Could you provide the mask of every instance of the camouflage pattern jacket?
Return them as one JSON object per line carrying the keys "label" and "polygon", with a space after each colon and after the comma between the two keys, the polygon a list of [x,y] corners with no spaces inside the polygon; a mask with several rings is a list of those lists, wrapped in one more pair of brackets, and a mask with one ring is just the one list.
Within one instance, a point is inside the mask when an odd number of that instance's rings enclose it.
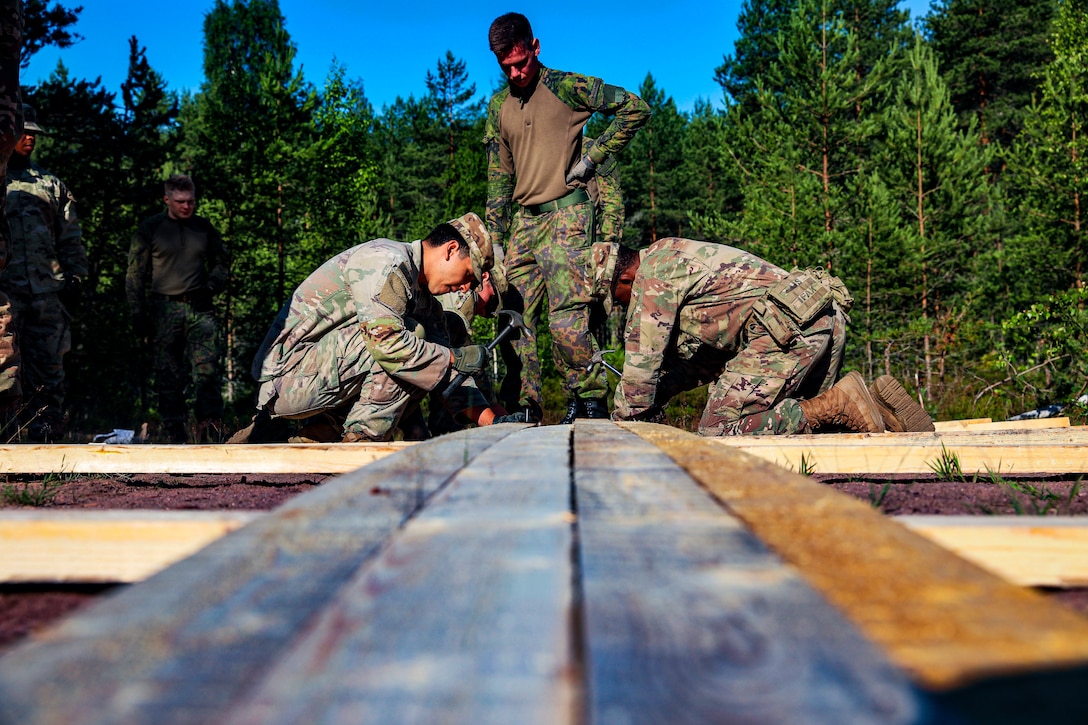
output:
{"label": "camouflage pattern jacket", "polygon": [[325,262],[297,288],[288,304],[284,324],[259,363],[258,380],[262,382],[288,375],[325,335],[337,335],[337,372],[340,380],[346,380],[367,372],[375,361],[391,376],[415,387],[430,390],[442,382],[450,366],[450,351],[442,308],[428,290],[420,287],[418,282],[422,261],[422,242],[403,243],[386,239],[377,239],[351,248]]}
{"label": "camouflage pattern jacket", "polygon": [[[513,213],[512,204],[538,204],[560,198],[570,191],[564,180],[567,173],[582,156],[582,127],[595,111],[614,117],[587,154],[598,164],[623,149],[650,117],[650,108],[639,97],[619,87],[606,84],[598,78],[541,67],[538,78],[526,89],[506,87],[492,97],[489,104],[484,139],[488,160],[488,197],[486,217],[488,229],[496,243],[506,238]],[[522,117],[533,120],[533,124],[517,123]]]}
{"label": "camouflage pattern jacket", "polygon": [[744,343],[745,327],[756,303],[762,300],[768,288],[787,276],[786,271],[745,251],[720,244],[665,237],[641,252],[641,264],[635,279],[625,329],[625,356],[622,377],[615,396],[617,418],[632,418],[652,408],[667,353],[688,360],[703,345],[734,354]]}
{"label": "camouflage pattern jacket", "polygon": [[7,176],[6,216],[10,231],[8,264],[0,279],[6,291],[36,294],[59,292],[65,285],[65,275],[84,276],[88,275],[88,261],[75,208],[75,199],[60,179],[31,163],[27,168],[9,164]]}

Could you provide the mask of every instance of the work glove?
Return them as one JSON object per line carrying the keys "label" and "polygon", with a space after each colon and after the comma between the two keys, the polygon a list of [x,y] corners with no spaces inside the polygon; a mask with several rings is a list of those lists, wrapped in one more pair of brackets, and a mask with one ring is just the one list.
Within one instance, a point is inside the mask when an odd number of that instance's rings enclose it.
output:
{"label": "work glove", "polygon": [[482,371],[488,362],[488,351],[486,347],[482,345],[470,345],[462,347],[453,348],[453,368],[459,372],[471,375]]}
{"label": "work glove", "polygon": [[565,181],[567,185],[571,185],[577,181],[586,182],[594,175],[597,165],[587,154],[579,160],[566,176]]}
{"label": "work glove", "polygon": [[500,416],[496,416],[493,420],[493,424],[508,423],[539,423],[541,419],[528,408],[523,410]]}
{"label": "work glove", "polygon": [[82,307],[82,278],[78,276],[70,275],[65,278],[65,286],[60,290],[59,295],[60,301],[69,313],[74,313],[79,311]]}

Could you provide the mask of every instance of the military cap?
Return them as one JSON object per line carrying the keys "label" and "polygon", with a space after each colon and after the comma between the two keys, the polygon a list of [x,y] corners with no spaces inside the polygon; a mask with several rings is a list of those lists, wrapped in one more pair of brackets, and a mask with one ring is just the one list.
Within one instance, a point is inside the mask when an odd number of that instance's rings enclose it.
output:
{"label": "military cap", "polygon": [[22,104],[23,126],[24,132],[28,132],[47,135],[49,133],[37,123],[37,115],[34,107],[24,103]]}
{"label": "military cap", "polygon": [[491,238],[482,219],[476,213],[470,212],[448,222],[460,235],[468,245],[472,265],[477,284],[483,284],[483,273],[491,270],[494,264],[494,255]]}

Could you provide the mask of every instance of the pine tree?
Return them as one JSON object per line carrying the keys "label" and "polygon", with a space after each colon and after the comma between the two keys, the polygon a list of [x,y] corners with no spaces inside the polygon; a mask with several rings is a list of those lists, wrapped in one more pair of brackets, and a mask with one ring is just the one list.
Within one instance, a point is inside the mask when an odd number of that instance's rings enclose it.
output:
{"label": "pine tree", "polygon": [[744,209],[740,222],[723,231],[760,244],[785,258],[769,257],[778,264],[824,265],[838,273],[861,275],[864,246],[858,188],[864,151],[877,128],[877,119],[871,109],[885,76],[884,61],[878,61],[864,77],[857,73],[860,57],[857,39],[831,11],[829,2],[802,1],[777,39],[779,54],[759,84],[758,110],[752,114],[739,105],[729,110],[737,123],[732,154],[743,177]]}
{"label": "pine tree", "polygon": [[226,330],[228,401],[248,392],[237,385],[248,385],[249,360],[288,290],[286,282],[287,256],[296,246],[292,235],[297,220],[304,216],[307,200],[300,196],[298,162],[301,151],[310,145],[309,122],[315,95],[294,67],[295,49],[276,0],[218,0],[204,19],[204,58],[205,80],[194,102],[194,127],[187,137],[202,210],[221,229],[231,252],[231,283],[228,288]]}
{"label": "pine tree", "polygon": [[1010,172],[1013,194],[1023,227],[1020,235],[1010,242],[1008,265],[1008,288],[1015,303],[1022,306],[1038,299],[1042,294],[1086,287],[1084,261],[1087,251],[1085,203],[1088,198],[1088,141],[1086,127],[1088,119],[1088,6],[1084,0],[1062,0],[1051,45],[1055,58],[1040,76],[1040,99],[1030,110],[1011,157]]}
{"label": "pine tree", "polygon": [[1006,149],[1022,126],[1024,116],[1038,87],[1037,76],[1053,56],[1046,40],[1056,7],[1054,0],[936,0],[924,24],[949,86],[953,106],[964,120],[971,117],[975,119],[982,144],[995,143]]}
{"label": "pine tree", "polygon": [[957,337],[958,320],[964,317],[974,285],[977,256],[992,240],[990,208],[992,189],[982,174],[989,160],[988,152],[980,145],[972,123],[962,132],[931,49],[918,36],[897,81],[894,102],[887,107],[884,121],[885,137],[874,167],[882,199],[892,201],[899,221],[889,230],[879,256],[882,269],[877,286],[878,305],[890,314],[883,321],[888,361],[892,346],[911,354],[901,361],[905,378],[920,368],[926,392],[937,396],[948,356],[962,347]]}
{"label": "pine tree", "polygon": [[628,243],[648,245],[663,237],[683,235],[688,213],[681,188],[682,177],[681,168],[686,120],[679,112],[673,99],[657,86],[652,74],[647,74],[637,94],[651,107],[651,118],[622,152],[619,168],[622,189],[627,210],[624,236]]}

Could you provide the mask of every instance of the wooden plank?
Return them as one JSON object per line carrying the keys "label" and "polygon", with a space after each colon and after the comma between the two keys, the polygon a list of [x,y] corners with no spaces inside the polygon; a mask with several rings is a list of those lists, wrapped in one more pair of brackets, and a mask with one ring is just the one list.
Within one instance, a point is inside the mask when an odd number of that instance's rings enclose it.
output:
{"label": "wooden plank", "polygon": [[965,475],[986,475],[991,471],[1002,475],[1044,473],[1088,473],[1088,426],[1041,430],[982,432],[851,434],[835,434],[780,436],[733,436],[714,439],[721,446],[736,448],[790,470],[805,470],[830,474],[861,474],[872,473],[933,474],[932,465],[949,453],[955,454]]}
{"label": "wooden plank", "polygon": [[366,562],[378,555],[389,540],[458,470],[518,427],[507,425],[448,435],[401,451],[286,502],[273,513],[227,536],[142,583],[123,590],[0,658],[0,695],[5,721],[40,725],[115,722],[174,723],[208,723],[259,680],[280,652],[311,622]]}
{"label": "wooden plank", "polygon": [[142,580],[261,516],[256,512],[186,511],[0,510],[0,582],[129,583]]}
{"label": "wooden plank", "polygon": [[1069,417],[1053,417],[1049,418],[1030,419],[1015,421],[1002,421],[973,423],[966,426],[966,430],[970,432],[999,431],[1030,430],[1060,428],[1067,428],[1071,426]]}
{"label": "wooden plank", "polygon": [[707,446],[701,438],[664,426],[634,423],[621,425],[657,444],[749,526],[763,541],[794,566],[922,686],[939,691],[1002,675],[1077,667],[1083,684],[1088,684],[1088,621],[1038,594],[1003,581],[888,519],[867,505],[820,484],[724,446]]}
{"label": "wooden plank", "polygon": [[105,445],[97,444],[75,445],[0,445],[0,474],[89,473],[95,474],[142,473],[194,474],[215,473],[325,473],[334,474],[350,472],[414,444],[392,441],[388,443],[219,445]]}
{"label": "wooden plank", "polygon": [[810,722],[918,722],[923,707],[907,679],[799,577],[657,448],[611,423],[579,420],[574,425],[575,482],[583,591],[589,722],[664,723],[680,719],[690,722],[795,723]]}
{"label": "wooden plank", "polygon": [[561,723],[576,720],[577,682],[570,667],[575,660],[569,626],[573,604],[572,535],[570,510],[569,429],[554,426],[524,430],[483,452],[413,518],[374,562],[361,571],[253,692],[228,718],[230,722],[269,725],[280,723],[434,722]]}
{"label": "wooden plank", "polygon": [[1054,517],[1008,516],[986,517],[960,516],[914,516],[899,516],[894,519],[911,530],[975,563],[993,573],[1021,586],[1078,587],[1088,586],[1088,517]]}
{"label": "wooden plank", "polygon": [[965,419],[946,421],[934,421],[934,426],[936,433],[945,432],[966,430],[970,426],[974,424],[993,422],[991,418],[976,418],[974,419]]}

